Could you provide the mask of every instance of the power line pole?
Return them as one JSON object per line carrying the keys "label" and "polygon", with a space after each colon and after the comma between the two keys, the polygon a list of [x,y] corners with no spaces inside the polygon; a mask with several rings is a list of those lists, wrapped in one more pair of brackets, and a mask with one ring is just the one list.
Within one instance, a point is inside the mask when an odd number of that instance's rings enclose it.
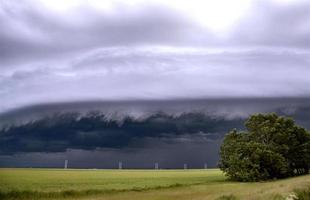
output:
{"label": "power line pole", "polygon": [[157,163],[155,163],[155,170],[158,170],[159,168],[159,164]]}
{"label": "power line pole", "polygon": [[187,164],[183,164],[185,165],[183,166],[185,171],[187,168]]}
{"label": "power line pole", "polygon": [[64,167],[64,169],[67,169],[68,167],[68,160],[65,160]]}
{"label": "power line pole", "polygon": [[118,165],[118,169],[121,170],[122,168],[122,162],[119,162]]}

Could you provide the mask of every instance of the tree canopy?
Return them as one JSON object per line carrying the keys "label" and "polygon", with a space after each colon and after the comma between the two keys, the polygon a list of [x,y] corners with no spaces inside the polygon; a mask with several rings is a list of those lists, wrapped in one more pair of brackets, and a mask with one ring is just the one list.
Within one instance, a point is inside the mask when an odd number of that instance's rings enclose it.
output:
{"label": "tree canopy", "polygon": [[256,181],[287,177],[305,174],[309,173],[310,163],[310,133],[305,129],[295,124],[294,120],[290,118],[279,116],[274,113],[269,114],[258,114],[250,116],[246,123],[245,122],[246,131],[238,131],[235,129],[226,134],[222,145],[220,149],[220,155],[221,157],[219,166],[225,173],[229,177],[234,180],[241,181]]}

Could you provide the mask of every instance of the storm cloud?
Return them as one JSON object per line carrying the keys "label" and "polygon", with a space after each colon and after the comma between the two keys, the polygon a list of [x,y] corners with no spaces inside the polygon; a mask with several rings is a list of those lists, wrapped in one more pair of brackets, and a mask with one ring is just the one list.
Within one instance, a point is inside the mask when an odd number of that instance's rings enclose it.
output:
{"label": "storm cloud", "polygon": [[294,118],[297,124],[310,129],[310,99],[296,98],[277,98],[271,99],[261,98],[259,99],[218,99],[210,100],[154,101],[108,102],[79,102],[35,105],[0,114],[1,135],[0,140],[0,166],[39,167],[62,167],[64,159],[70,159],[70,167],[83,168],[116,168],[118,161],[123,161],[126,168],[152,168],[155,162],[159,162],[162,168],[181,168],[185,162],[194,168],[202,168],[205,162],[211,167],[216,167],[218,158],[219,147],[224,135],[233,128],[243,130],[245,121],[248,116],[255,113],[266,113],[273,112]]}
{"label": "storm cloud", "polygon": [[[0,153],[0,166],[59,166],[68,156],[75,167],[103,167],[112,168],[118,159],[125,161],[129,167],[149,167],[150,163],[159,162],[164,168],[180,167],[184,162],[199,168],[205,160],[216,166],[218,149],[224,134],[232,128],[242,128],[244,120],[251,114],[259,112],[271,112],[294,117],[298,124],[309,128],[310,67],[310,2],[302,0],[237,0],[233,1],[219,0],[168,1],[164,0],[151,0],[147,2],[142,0],[125,1],[115,0],[68,0],[61,2],[50,0],[0,0]],[[102,164],[96,165],[94,160],[98,160]]]}
{"label": "storm cloud", "polygon": [[[237,4],[240,8],[231,7],[232,17],[223,15],[215,19],[218,25],[211,20],[209,15],[197,17],[194,13],[203,14],[198,8],[203,7],[207,10],[215,6],[224,10],[224,2],[214,5],[198,1],[188,6],[188,12],[181,6],[172,2],[154,1],[147,3],[139,1],[130,4],[119,1],[109,1],[107,8],[101,9],[90,3],[80,2],[64,10],[54,8],[48,1],[1,1],[0,9],[0,79],[1,111],[32,104],[67,101],[94,100],[163,99],[231,97],[306,97],[310,95],[310,89],[304,86],[309,84],[309,56],[310,4],[306,1],[281,2],[277,1],[242,1]],[[234,13],[242,13],[231,23],[228,18],[234,18]]]}
{"label": "storm cloud", "polygon": [[107,120],[104,115],[90,113],[85,116],[80,117],[74,113],[66,113],[68,114],[55,115],[50,118],[46,118],[15,127],[9,127],[0,132],[1,136],[0,142],[1,146],[0,153],[5,154],[25,152],[63,152],[69,149],[80,149],[93,150],[97,148],[123,148],[143,144],[145,138],[163,138],[168,142],[172,142],[181,140],[190,141],[199,141],[208,140],[210,141],[221,138],[220,132],[222,135],[227,130],[240,126],[240,119],[213,119],[200,113],[188,113],[175,117],[160,113],[152,115],[144,119],[133,119],[129,117],[125,117],[122,121],[116,121],[113,119]]}

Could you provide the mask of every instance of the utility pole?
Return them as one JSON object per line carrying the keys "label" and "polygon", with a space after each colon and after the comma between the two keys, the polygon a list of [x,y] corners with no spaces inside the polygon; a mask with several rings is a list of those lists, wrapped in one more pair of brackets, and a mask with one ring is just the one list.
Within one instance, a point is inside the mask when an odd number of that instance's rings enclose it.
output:
{"label": "utility pole", "polygon": [[183,164],[185,165],[183,166],[185,171],[187,168],[187,164]]}
{"label": "utility pole", "polygon": [[64,167],[64,169],[67,169],[68,167],[68,160],[65,160]]}
{"label": "utility pole", "polygon": [[122,162],[119,162],[118,165],[118,169],[121,170],[122,168]]}
{"label": "utility pole", "polygon": [[155,163],[155,170],[158,170],[159,168],[159,164],[157,163]]}

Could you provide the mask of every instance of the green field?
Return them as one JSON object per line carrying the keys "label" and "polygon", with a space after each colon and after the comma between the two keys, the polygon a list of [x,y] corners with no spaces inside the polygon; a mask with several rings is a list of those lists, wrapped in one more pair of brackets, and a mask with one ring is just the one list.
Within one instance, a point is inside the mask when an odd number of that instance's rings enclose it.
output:
{"label": "green field", "polygon": [[175,199],[179,200],[188,199],[196,200],[207,199],[217,199],[226,196],[233,195],[240,199],[262,200],[269,199],[279,199],[290,194],[294,189],[308,187],[310,184],[310,175],[282,180],[258,183],[241,183],[228,181],[221,171],[216,169],[202,170],[71,170],[49,169],[0,169],[0,198],[5,199],[83,199],[87,200],[94,199],[111,199],[115,200],[120,199],[150,200],[169,199]]}

